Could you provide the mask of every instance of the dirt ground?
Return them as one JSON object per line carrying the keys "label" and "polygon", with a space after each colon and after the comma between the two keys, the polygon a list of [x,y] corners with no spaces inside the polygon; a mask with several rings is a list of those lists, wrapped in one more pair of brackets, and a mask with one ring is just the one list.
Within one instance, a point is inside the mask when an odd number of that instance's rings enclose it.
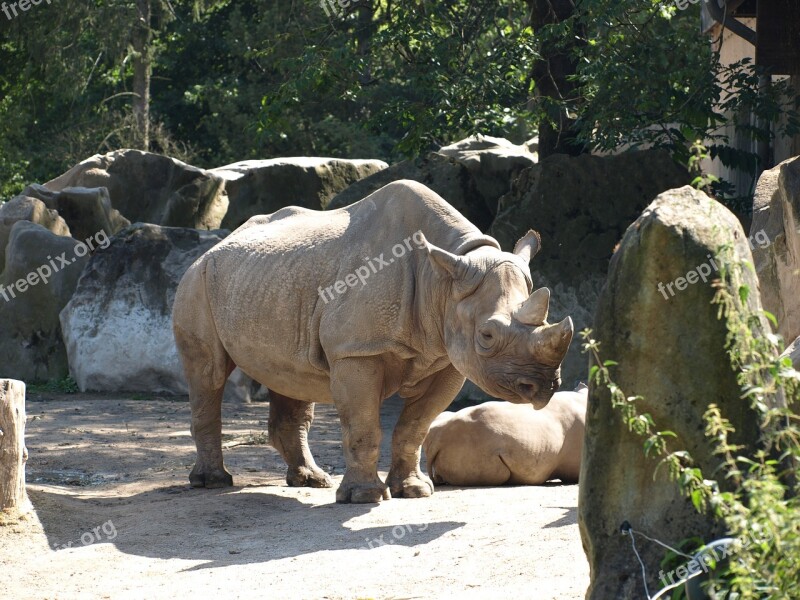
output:
{"label": "dirt ground", "polygon": [[[588,585],[588,566],[581,547],[576,516],[578,486],[554,484],[534,487],[472,488],[441,487],[428,499],[393,499],[377,505],[336,505],[333,489],[287,488],[282,460],[266,442],[268,404],[229,404],[224,406],[225,459],[237,487],[220,490],[191,489],[187,483],[195,452],[188,428],[189,414],[187,399],[128,396],[29,394],[27,402],[28,491],[35,510],[23,521],[0,527],[0,597],[12,599],[163,598],[323,598],[327,599],[500,598],[548,600],[582,598]],[[339,482],[344,471],[338,420],[332,406],[318,406],[310,444],[319,464]],[[381,463],[382,476],[389,466],[388,435],[399,413],[400,403],[389,400],[383,408],[384,445]]]}

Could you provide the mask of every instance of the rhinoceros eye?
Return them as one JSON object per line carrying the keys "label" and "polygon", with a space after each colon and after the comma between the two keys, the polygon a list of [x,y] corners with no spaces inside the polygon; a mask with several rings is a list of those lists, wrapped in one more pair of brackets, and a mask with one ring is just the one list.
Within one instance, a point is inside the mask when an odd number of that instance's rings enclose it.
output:
{"label": "rhinoceros eye", "polygon": [[490,322],[482,325],[478,328],[477,335],[477,346],[478,352],[485,355],[491,353],[497,344],[498,336],[496,329],[496,325]]}

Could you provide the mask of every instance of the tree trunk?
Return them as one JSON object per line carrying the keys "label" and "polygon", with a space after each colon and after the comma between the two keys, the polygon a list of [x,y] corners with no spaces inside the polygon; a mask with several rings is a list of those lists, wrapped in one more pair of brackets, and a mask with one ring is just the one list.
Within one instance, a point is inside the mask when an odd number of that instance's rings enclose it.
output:
{"label": "tree trunk", "polygon": [[30,507],[25,488],[25,464],[28,456],[24,441],[24,434],[26,418],[25,411],[25,384],[20,381],[0,378],[0,510],[14,514],[26,513]]}
{"label": "tree trunk", "polygon": [[[577,155],[584,151],[576,142],[576,135],[572,129],[575,120],[567,115],[563,102],[576,94],[576,85],[568,78],[576,73],[577,65],[569,47],[563,49],[557,41],[550,40],[543,43],[541,49],[541,58],[534,67],[532,75],[536,85],[537,95],[547,108],[547,117],[539,125],[539,141],[538,152],[540,160],[552,154],[559,153]],[[545,26],[559,23],[569,18],[575,11],[575,2],[571,0],[528,0],[532,25],[537,32]],[[571,36],[573,42],[577,36]]]}
{"label": "tree trunk", "polygon": [[133,91],[135,95],[133,102],[133,112],[136,122],[137,132],[141,149],[147,151],[149,147],[149,123],[150,84],[152,69],[152,57],[151,0],[136,0],[137,13],[137,21],[134,25],[132,37],[133,53]]}
{"label": "tree trunk", "polygon": [[[791,90],[796,96],[800,97],[800,65],[797,65],[795,72],[791,78]],[[791,156],[796,156],[800,155],[800,134],[796,134],[792,139],[791,150]]]}

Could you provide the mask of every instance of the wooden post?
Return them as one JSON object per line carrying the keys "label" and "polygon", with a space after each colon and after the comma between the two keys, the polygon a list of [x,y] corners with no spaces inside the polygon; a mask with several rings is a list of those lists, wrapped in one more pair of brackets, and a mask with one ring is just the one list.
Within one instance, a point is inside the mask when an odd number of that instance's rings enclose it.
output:
{"label": "wooden post", "polygon": [[30,507],[25,488],[25,466],[28,456],[24,440],[26,418],[25,411],[25,383],[10,379],[0,379],[0,510],[12,516],[17,516],[28,511]]}

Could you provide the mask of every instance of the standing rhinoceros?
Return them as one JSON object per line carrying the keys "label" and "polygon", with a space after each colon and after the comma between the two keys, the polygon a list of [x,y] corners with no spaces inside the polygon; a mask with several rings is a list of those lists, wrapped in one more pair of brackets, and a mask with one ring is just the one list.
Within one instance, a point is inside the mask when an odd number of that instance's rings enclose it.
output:
{"label": "standing rhinoceros", "polygon": [[[232,477],[224,467],[221,446],[221,400],[226,379],[236,366],[271,390],[270,438],[287,463],[289,485],[331,486],[330,478],[314,463],[306,441],[315,402],[334,403],[341,421],[346,472],[336,494],[337,502],[378,502],[391,496],[424,497],[434,492],[431,480],[419,469],[420,447],[432,421],[451,402],[468,376],[490,395],[512,402],[544,407],[560,384],[560,365],[574,334],[570,317],[553,326],[546,322],[550,292],[546,287],[533,292],[528,262],[539,249],[539,236],[532,231],[517,243],[513,254],[502,252],[494,239],[484,235],[433,191],[416,182],[398,180],[349,207],[324,213],[291,206],[266,216],[255,216],[196,261],[186,272],[177,291],[173,313],[174,333],[189,384],[193,434],[199,456],[189,478],[192,486],[219,487],[232,485]],[[396,393],[406,400],[393,434],[391,467],[385,484],[377,474],[380,436],[379,408],[383,400]]]}

